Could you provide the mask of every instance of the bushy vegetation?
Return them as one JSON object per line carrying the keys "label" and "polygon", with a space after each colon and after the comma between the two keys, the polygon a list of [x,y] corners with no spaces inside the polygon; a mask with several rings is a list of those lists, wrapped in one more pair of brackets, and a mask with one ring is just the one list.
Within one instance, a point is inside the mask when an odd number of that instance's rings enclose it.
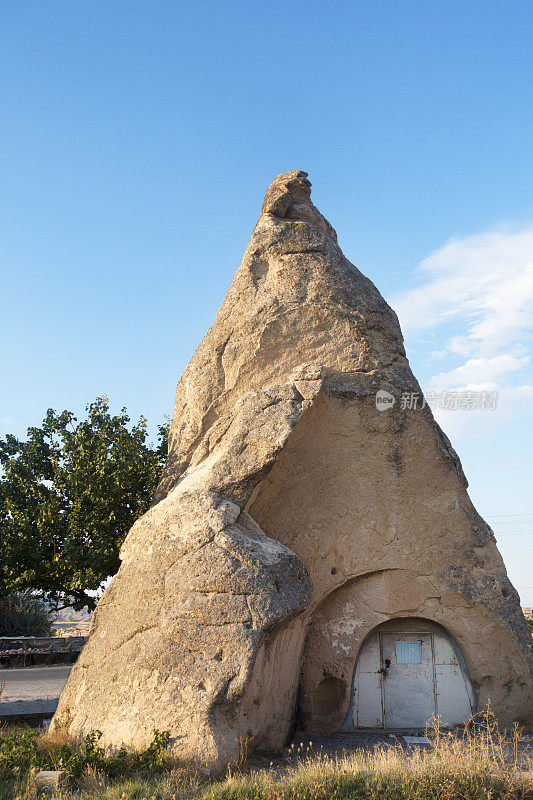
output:
{"label": "bushy vegetation", "polygon": [[115,574],[120,566],[119,551],[128,529],[147,509],[160,478],[167,451],[168,424],[160,425],[157,445],[150,443],[146,419],[142,417],[133,427],[124,407],[118,415],[111,414],[107,397],[100,397],[87,406],[87,418],[80,421],[69,411],[57,413],[50,408],[39,427],[29,427],[25,441],[10,434],[0,441],[0,538],[2,545],[0,564],[0,598],[13,591],[36,590],[52,605],[95,608],[98,593],[109,576]]}
{"label": "bushy vegetation", "polygon": [[81,743],[75,744],[68,741],[61,743],[52,735],[38,735],[34,732],[27,730],[16,730],[1,736],[0,741],[0,780],[15,779],[25,776],[34,768],[41,770],[64,770],[71,778],[78,778],[89,770],[97,771],[107,778],[113,779],[135,772],[151,772],[165,767],[169,760],[167,753],[170,734],[155,730],[153,740],[146,750],[137,752],[122,748],[109,755],[98,744],[101,734],[98,730],[87,735]]}
{"label": "bushy vegetation", "polygon": [[48,636],[51,632],[51,619],[45,604],[42,599],[38,597],[32,592],[28,590],[20,592],[12,592],[0,600],[0,636]]}
{"label": "bushy vegetation", "polygon": [[533,759],[521,750],[519,730],[515,729],[510,737],[502,737],[491,715],[475,719],[460,733],[442,735],[437,729],[431,733],[432,747],[407,752],[400,746],[383,746],[333,758],[295,753],[290,761],[278,759],[267,768],[254,769],[252,762],[219,777],[208,776],[190,766],[178,766],[167,757],[168,734],[155,733],[153,744],[143,753],[127,753],[121,750],[107,758],[98,745],[98,733],[92,734],[77,748],[67,743],[53,745],[46,736],[38,737],[22,732],[3,739],[10,766],[4,767],[6,778],[0,792],[0,800],[32,797],[32,765],[66,769],[72,777],[70,788],[61,792],[62,800],[161,800],[321,800],[533,800]]}

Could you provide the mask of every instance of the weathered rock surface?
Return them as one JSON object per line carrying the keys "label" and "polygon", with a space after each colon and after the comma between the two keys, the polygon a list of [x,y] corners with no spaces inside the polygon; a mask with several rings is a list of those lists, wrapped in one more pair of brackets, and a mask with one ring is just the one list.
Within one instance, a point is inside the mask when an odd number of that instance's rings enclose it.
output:
{"label": "weathered rock surface", "polygon": [[214,421],[225,414],[246,391],[256,391],[270,384],[289,381],[294,372],[311,364],[325,365],[325,373],[390,371],[392,378],[417,389],[417,385],[409,370],[397,317],[371,282],[345,258],[338,244],[335,231],[310,201],[310,184],[303,172],[293,171],[277,177],[267,191],[261,214],[238,270],[212,326],[202,341],[178,383],[170,442],[170,454],[156,499],[161,499],[187,468],[198,443]]}
{"label": "weathered rock surface", "polygon": [[[178,384],[167,466],[152,509],[134,525],[122,548],[122,566],[99,603],[87,644],[60,699],[56,720],[77,735],[99,728],[107,745],[145,746],[156,728],[170,731],[174,753],[216,768],[238,757],[242,748],[279,749],[295,723],[316,734],[340,729],[349,708],[351,678],[362,641],[377,624],[395,618],[423,618],[445,627],[462,649],[481,708],[489,701],[502,721],[533,721],[532,642],[491,532],[470,503],[459,459],[428,410],[376,409],[375,392],[420,391],[406,359],[397,318],[376,289],[343,255],[332,227],[311,203],[306,172],[293,171],[277,177],[268,189],[258,223],[221,308]],[[335,683],[335,701],[327,712],[315,702],[324,680]]]}
{"label": "weathered rock surface", "polygon": [[169,730],[175,738],[175,750],[215,767],[239,756],[241,742],[270,723],[270,698],[263,696],[261,685],[250,699],[249,720],[238,713],[260,650],[271,635],[307,607],[312,587],[306,568],[291,550],[266,536],[243,508],[254,487],[270,469],[296,423],[312,402],[304,399],[292,383],[245,395],[228,416],[219,419],[205,436],[180,483],[134,525],[121,549],[122,566],[98,605],[88,641],[61,697],[56,719],[67,722],[71,732],[80,735],[91,729],[102,730],[104,744],[128,743],[146,747],[154,729]]}

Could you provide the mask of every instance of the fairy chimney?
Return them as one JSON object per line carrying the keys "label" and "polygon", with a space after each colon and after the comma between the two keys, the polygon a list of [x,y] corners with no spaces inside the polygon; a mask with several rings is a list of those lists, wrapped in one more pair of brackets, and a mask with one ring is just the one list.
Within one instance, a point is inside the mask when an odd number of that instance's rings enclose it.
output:
{"label": "fairy chimney", "polygon": [[533,659],[531,637],[490,528],[473,508],[459,459],[427,407],[407,407],[398,401],[404,392],[421,393],[406,358],[398,319],[372,283],[342,255],[334,229],[311,202],[307,172],[291,171],[278,176],[268,188],[258,223],[216,318],[178,382],[167,464],[152,508],[134,524],[122,547],[121,566],[99,602],[86,645],[63,691],[55,719],[77,737],[98,728],[106,746],[146,747],[155,728],[170,732],[173,754],[216,769],[238,758],[241,748],[279,751],[295,727],[312,735],[362,728],[418,730],[437,714],[442,726],[455,726],[489,703],[501,722],[533,722]]}

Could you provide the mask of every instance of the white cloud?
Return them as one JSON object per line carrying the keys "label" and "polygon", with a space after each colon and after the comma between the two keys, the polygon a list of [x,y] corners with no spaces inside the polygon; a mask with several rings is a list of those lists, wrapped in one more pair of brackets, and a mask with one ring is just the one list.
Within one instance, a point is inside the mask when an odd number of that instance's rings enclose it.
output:
{"label": "white cloud", "polygon": [[527,414],[531,414],[533,407],[533,385],[529,385],[509,386],[505,386],[499,389],[499,405],[505,418],[510,418]]}
{"label": "white cloud", "polygon": [[497,230],[450,241],[422,261],[416,271],[420,284],[391,300],[408,341],[417,343],[435,365],[443,359],[447,359],[448,370],[437,369],[429,381],[429,389],[436,392],[446,390],[499,391],[497,411],[437,411],[436,416],[447,431],[465,432],[481,428],[485,430],[505,419],[531,414],[533,407],[533,378],[530,367],[533,326],[533,226],[519,231]]}
{"label": "white cloud", "polygon": [[529,356],[518,357],[504,354],[490,358],[485,357],[469,359],[462,365],[447,372],[441,372],[431,378],[431,387],[435,389],[445,389],[466,385],[470,388],[470,384],[484,384],[484,388],[494,388],[493,383],[509,373],[521,370],[530,362]]}
{"label": "white cloud", "polygon": [[449,409],[435,408],[434,413],[435,419],[453,441],[457,442],[463,438],[478,435],[488,435],[504,422],[513,419],[530,416],[533,408],[533,385],[509,386],[499,386],[493,383],[473,384],[457,387],[451,391],[487,392],[498,391],[496,408],[482,410],[478,409],[472,410]]}
{"label": "white cloud", "polygon": [[421,262],[417,272],[424,283],[403,293],[392,301],[405,333],[409,335],[422,330],[446,324],[456,325],[461,329],[447,338],[445,351],[468,357],[493,356],[501,350],[517,355],[523,355],[531,338],[533,323],[533,227],[519,232],[493,231],[460,239],[453,239]]}

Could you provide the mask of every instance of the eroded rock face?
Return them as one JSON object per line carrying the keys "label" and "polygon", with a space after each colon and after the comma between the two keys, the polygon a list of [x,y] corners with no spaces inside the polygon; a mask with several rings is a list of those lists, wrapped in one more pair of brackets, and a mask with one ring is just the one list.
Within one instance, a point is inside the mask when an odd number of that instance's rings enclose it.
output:
{"label": "eroded rock face", "polygon": [[289,380],[296,370],[315,364],[324,365],[324,376],[342,372],[390,371],[393,380],[398,375],[416,391],[417,385],[409,370],[397,317],[371,282],[345,258],[338,244],[335,230],[310,201],[310,183],[305,172],[294,171],[278,176],[267,190],[260,217],[236,274],[211,328],[202,341],[178,383],[170,441],[169,456],[157,499],[165,495],[187,467],[204,433],[247,391],[256,391],[270,384]]}
{"label": "eroded rock face", "polygon": [[443,626],[462,649],[481,708],[488,702],[503,721],[533,721],[532,642],[491,531],[471,504],[459,459],[429,411],[402,410],[399,403],[383,413],[375,408],[376,391],[420,391],[406,359],[397,318],[373,285],[342,254],[333,228],[312,204],[306,172],[294,171],[276,177],[267,191],[261,214],[243,259],[214,322],[178,383],[168,462],[153,508],[132,527],[121,552],[122,566],[98,605],[88,642],[61,697],[56,720],[78,736],[99,728],[107,745],[146,746],[154,728],[171,732],[173,753],[216,769],[252,749],[279,750],[295,723],[317,734],[339,729],[347,715],[354,664],[364,638],[376,625],[394,618],[423,618]]}
{"label": "eroded rock face", "polygon": [[[239,748],[253,730],[258,739],[266,724],[267,697],[245,697],[259,649],[308,605],[312,586],[306,568],[291,550],[266,536],[243,508],[252,491],[274,463],[296,423],[313,401],[304,399],[292,383],[248,394],[207,434],[187,472],[173,491],[132,526],[121,553],[122,565],[97,607],[88,641],[62,694],[56,718],[77,736],[95,728],[102,731],[104,744],[147,745],[155,728],[172,732],[175,752],[215,767],[239,757]],[[239,704],[247,700],[251,706],[249,719],[239,714]]]}

